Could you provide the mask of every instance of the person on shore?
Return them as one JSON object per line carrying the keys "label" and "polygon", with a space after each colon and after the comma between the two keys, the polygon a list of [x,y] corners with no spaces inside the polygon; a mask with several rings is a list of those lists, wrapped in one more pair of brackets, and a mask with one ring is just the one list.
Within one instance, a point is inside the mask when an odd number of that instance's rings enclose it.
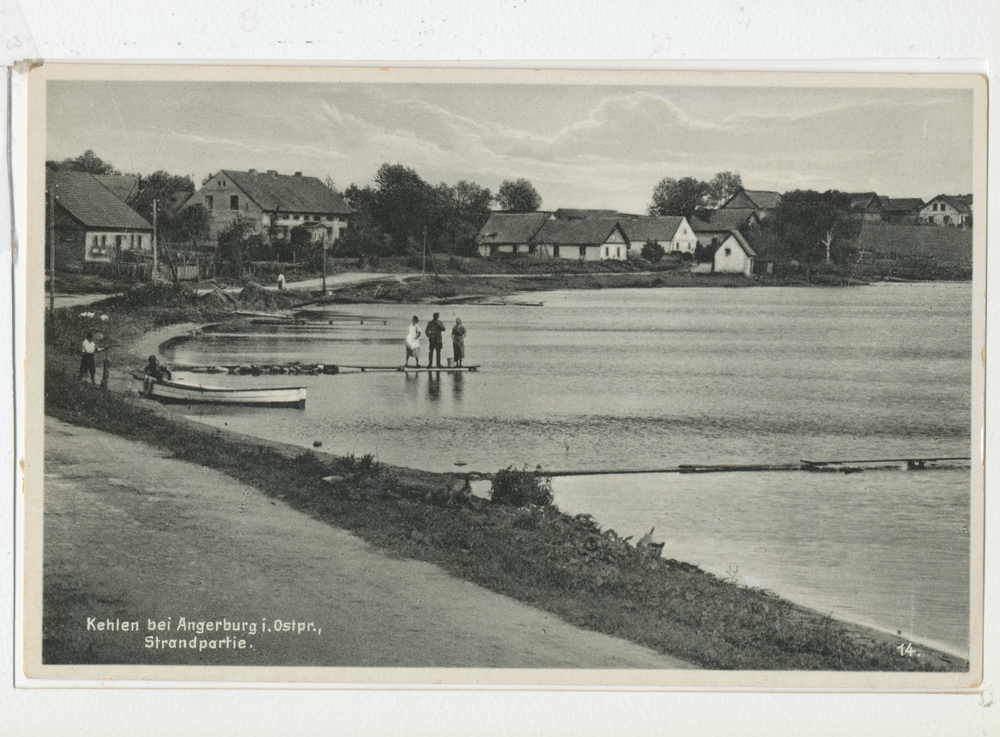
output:
{"label": "person on shore", "polygon": [[453,345],[454,362],[457,367],[462,367],[465,351],[464,341],[466,333],[466,328],[464,327],[460,318],[456,318],[456,322],[452,329],[451,334]]}
{"label": "person on shore", "polygon": [[406,347],[406,359],[405,366],[409,365],[409,360],[411,356],[415,359],[415,364],[418,369],[420,366],[420,340],[421,332],[418,317],[413,315],[405,341]]}
{"label": "person on shore", "polygon": [[86,337],[82,343],[81,352],[81,361],[78,380],[81,380],[89,373],[92,384],[96,386],[96,368],[95,357],[96,353],[105,349],[103,348],[98,348],[94,340],[92,331],[88,331]]}
{"label": "person on shore", "polygon": [[285,278],[283,273],[279,273],[277,280],[277,288],[279,291],[283,291],[285,287]]}
{"label": "person on shore", "polygon": [[170,380],[172,377],[170,370],[165,366],[158,363],[155,355],[150,355],[147,365],[144,370],[143,393],[147,397],[152,395],[153,385],[164,380]]}
{"label": "person on shore", "polygon": [[432,321],[429,322],[426,328],[426,332],[429,342],[428,367],[431,367],[435,362],[435,351],[436,353],[436,368],[442,368],[441,359],[441,353],[443,346],[443,335],[446,329],[445,325],[439,318],[439,313],[434,312]]}

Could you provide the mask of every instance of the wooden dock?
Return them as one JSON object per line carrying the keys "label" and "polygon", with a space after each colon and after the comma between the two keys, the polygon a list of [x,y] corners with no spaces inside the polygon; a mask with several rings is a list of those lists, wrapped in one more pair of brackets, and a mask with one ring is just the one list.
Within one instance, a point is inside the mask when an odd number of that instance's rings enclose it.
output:
{"label": "wooden dock", "polygon": [[369,372],[477,372],[481,365],[433,367],[423,366],[418,367],[414,366],[401,366],[397,365],[383,366],[353,366],[340,364],[336,366],[342,374],[346,368],[347,369],[363,373]]}

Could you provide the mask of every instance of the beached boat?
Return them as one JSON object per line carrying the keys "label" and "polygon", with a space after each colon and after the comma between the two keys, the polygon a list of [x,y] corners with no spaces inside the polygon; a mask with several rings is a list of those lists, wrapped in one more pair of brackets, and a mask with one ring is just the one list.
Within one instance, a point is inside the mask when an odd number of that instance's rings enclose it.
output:
{"label": "beached boat", "polygon": [[[167,403],[186,403],[245,405],[255,406],[305,408],[306,394],[306,387],[277,387],[235,388],[207,386],[177,381],[163,380],[152,385],[151,398]],[[134,374],[135,378],[141,382],[144,378],[143,374]]]}

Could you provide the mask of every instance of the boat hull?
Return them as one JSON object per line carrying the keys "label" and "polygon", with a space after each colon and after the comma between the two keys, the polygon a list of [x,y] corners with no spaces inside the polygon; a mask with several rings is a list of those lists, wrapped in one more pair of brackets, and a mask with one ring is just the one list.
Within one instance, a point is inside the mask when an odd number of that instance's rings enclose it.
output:
{"label": "boat hull", "polygon": [[182,384],[177,382],[166,381],[155,383],[152,387],[151,398],[167,403],[234,405],[296,408],[305,410],[306,394],[306,387],[281,387],[239,388],[212,387]]}

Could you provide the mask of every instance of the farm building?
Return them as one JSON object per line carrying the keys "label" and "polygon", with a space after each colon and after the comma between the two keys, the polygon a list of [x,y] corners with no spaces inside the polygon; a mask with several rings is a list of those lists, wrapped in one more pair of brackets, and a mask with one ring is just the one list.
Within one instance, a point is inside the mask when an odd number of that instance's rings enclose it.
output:
{"label": "farm building", "polygon": [[748,277],[753,273],[756,254],[739,231],[733,230],[719,245],[715,252],[713,263],[713,271],[717,273],[742,273]]}
{"label": "farm building", "polygon": [[628,254],[629,258],[639,258],[644,244],[652,241],[662,246],[665,252],[694,253],[697,243],[697,238],[687,219],[681,216],[662,216],[658,217],[622,217],[618,219],[630,243]]}
{"label": "farm building", "polygon": [[696,236],[697,244],[703,247],[711,246],[718,243],[727,238],[732,230],[739,230],[760,225],[760,219],[755,210],[750,209],[724,208],[709,212],[704,218],[696,215],[691,219],[691,226]]}
{"label": "farm building", "polygon": [[602,218],[581,220],[546,220],[534,237],[529,253],[555,258],[574,259],[591,261],[606,260],[627,260],[630,241],[616,218]]}
{"label": "farm building", "polygon": [[752,209],[762,221],[778,207],[783,197],[779,192],[768,191],[750,190],[743,189],[734,195],[721,206],[725,209]]}
{"label": "farm building", "polygon": [[881,196],[882,220],[893,223],[914,223],[917,221],[918,213],[924,204],[922,199],[918,198],[893,198]]}
{"label": "farm building", "polygon": [[878,221],[882,220],[882,199],[874,192],[867,192],[863,193],[846,193],[850,200],[850,212],[853,217],[866,221]]}
{"label": "farm building", "polygon": [[494,256],[502,254],[512,255],[530,253],[535,235],[552,215],[548,212],[513,213],[507,212],[493,212],[480,230],[476,240],[479,254],[484,257]]}
{"label": "farm building", "polygon": [[209,237],[213,242],[219,233],[241,217],[254,222],[262,232],[276,232],[278,237],[287,239],[292,229],[298,226],[306,226],[313,231],[321,227],[326,243],[333,243],[347,227],[349,217],[354,211],[340,195],[330,189],[319,178],[304,176],[299,171],[292,175],[282,175],[273,170],[262,173],[253,169],[245,171],[222,170],[206,179],[201,187],[183,204],[183,209],[200,203],[209,214]]}
{"label": "farm building", "polygon": [[50,257],[51,233],[54,229],[57,269],[77,268],[88,263],[108,263],[125,258],[141,258],[152,253],[152,225],[128,206],[94,176],[83,172],[46,170],[46,185],[55,202],[54,228],[51,227],[53,213],[48,210],[50,200],[46,199],[46,259]]}
{"label": "farm building", "polygon": [[941,194],[935,197],[920,208],[918,215],[918,222],[936,225],[972,226],[972,195],[953,196]]}

